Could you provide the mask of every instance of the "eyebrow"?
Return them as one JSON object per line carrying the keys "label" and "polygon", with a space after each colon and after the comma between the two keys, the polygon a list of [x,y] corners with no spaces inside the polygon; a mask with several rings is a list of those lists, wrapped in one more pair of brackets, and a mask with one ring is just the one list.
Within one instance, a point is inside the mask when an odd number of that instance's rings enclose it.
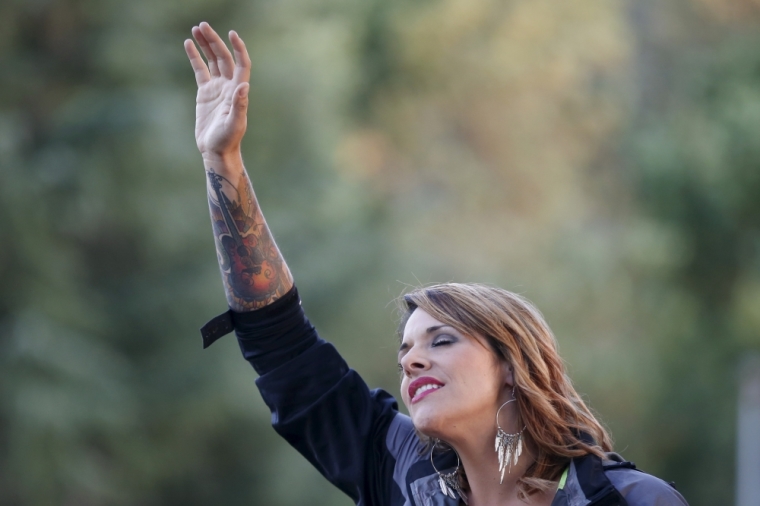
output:
{"label": "eyebrow", "polygon": [[[442,325],[438,325],[432,326],[427,328],[425,332],[426,335],[434,332],[443,328],[448,327],[454,329],[454,327],[450,325],[444,324],[440,324]],[[398,352],[399,354],[404,351],[406,351],[409,347],[408,343],[402,343],[399,348]]]}

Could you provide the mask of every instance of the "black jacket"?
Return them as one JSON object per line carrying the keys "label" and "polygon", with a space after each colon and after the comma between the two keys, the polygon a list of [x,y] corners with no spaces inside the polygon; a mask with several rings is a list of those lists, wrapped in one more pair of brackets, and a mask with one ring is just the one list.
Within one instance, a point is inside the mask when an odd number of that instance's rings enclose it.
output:
{"label": "black jacket", "polygon": [[[255,381],[272,414],[272,423],[275,429],[332,483],[352,498],[357,505],[390,506],[455,506],[458,502],[442,493],[428,455],[420,452],[421,444],[408,417],[398,412],[396,400],[381,389],[370,390],[358,374],[349,368],[333,346],[320,338],[302,311],[297,292],[294,287],[288,294],[269,306],[249,313],[228,312],[212,320],[202,329],[204,348],[234,328],[243,354],[261,376]],[[687,506],[683,497],[666,483],[652,476],[633,469],[613,453],[607,462],[593,456],[572,460],[565,484],[556,494],[552,506],[623,506]],[[452,470],[456,464],[453,452],[435,457],[438,470]]]}

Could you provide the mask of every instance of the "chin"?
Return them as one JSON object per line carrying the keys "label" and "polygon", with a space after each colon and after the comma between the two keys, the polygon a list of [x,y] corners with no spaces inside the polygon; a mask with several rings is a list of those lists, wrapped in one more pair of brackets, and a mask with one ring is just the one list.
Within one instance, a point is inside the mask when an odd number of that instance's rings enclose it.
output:
{"label": "chin", "polygon": [[413,424],[416,430],[423,435],[431,438],[446,439],[445,430],[446,424],[445,422],[446,418],[437,414],[432,410],[420,409],[422,410],[416,410],[411,416]]}

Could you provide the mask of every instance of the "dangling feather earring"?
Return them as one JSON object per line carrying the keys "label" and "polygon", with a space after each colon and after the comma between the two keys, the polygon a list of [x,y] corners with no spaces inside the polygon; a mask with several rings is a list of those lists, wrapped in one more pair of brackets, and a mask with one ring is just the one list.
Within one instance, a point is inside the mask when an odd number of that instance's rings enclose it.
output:
{"label": "dangling feather earring", "polygon": [[440,442],[438,439],[435,439],[435,443],[431,449],[430,460],[433,467],[439,478],[439,485],[442,493],[455,500],[458,496],[467,506],[468,502],[467,496],[461,488],[457,474],[459,469],[460,463],[459,457],[455,450],[454,451],[457,457],[457,467],[450,473],[442,473],[436,469],[433,459],[433,452],[435,448]]}
{"label": "dangling feather earring", "polygon": [[508,404],[516,401],[513,387],[512,396],[513,398],[505,402],[498,410],[496,415],[497,433],[495,440],[495,450],[497,453],[499,462],[500,484],[503,483],[503,479],[505,470],[511,474],[511,467],[517,464],[519,458],[522,452],[523,443],[523,439],[522,435],[526,427],[516,433],[511,434],[507,433],[500,427],[499,420],[499,412]]}

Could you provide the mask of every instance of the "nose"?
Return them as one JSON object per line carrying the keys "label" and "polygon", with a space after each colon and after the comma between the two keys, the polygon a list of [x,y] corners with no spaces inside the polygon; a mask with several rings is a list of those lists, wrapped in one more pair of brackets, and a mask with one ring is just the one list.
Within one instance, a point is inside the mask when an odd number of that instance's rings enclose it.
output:
{"label": "nose", "polygon": [[430,368],[430,362],[423,350],[416,346],[412,346],[401,359],[400,362],[404,375],[411,377]]}

